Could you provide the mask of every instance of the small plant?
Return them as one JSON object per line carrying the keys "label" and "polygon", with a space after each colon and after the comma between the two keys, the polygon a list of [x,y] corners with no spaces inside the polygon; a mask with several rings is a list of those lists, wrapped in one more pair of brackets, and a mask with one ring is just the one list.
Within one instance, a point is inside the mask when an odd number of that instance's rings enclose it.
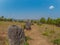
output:
{"label": "small plant", "polygon": [[42,35],[46,36],[50,36],[56,32],[52,30],[45,30],[45,33],[44,31]]}
{"label": "small plant", "polygon": [[26,42],[28,40],[32,40],[32,38],[26,36],[25,38]]}
{"label": "small plant", "polygon": [[49,36],[49,32],[45,32],[41,35],[48,36]]}
{"label": "small plant", "polygon": [[50,31],[51,35],[52,34],[56,32],[53,30]]}
{"label": "small plant", "polygon": [[27,40],[31,40],[33,39],[27,36],[25,36],[25,39],[26,41],[24,45],[29,45],[29,42],[28,44]]}
{"label": "small plant", "polygon": [[54,44],[59,45],[60,45],[60,39],[54,39],[53,42]]}
{"label": "small plant", "polygon": [[27,43],[26,41],[24,45],[29,45],[28,41]]}

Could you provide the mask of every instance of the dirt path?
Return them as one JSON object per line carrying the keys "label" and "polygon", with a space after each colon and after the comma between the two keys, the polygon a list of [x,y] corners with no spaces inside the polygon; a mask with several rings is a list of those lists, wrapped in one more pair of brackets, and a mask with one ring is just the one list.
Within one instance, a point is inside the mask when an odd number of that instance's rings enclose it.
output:
{"label": "dirt path", "polygon": [[46,40],[46,39],[41,36],[39,31],[37,30],[39,30],[39,26],[36,25],[32,26],[32,30],[30,31],[26,31],[26,36],[28,36],[33,39],[28,41],[29,45],[53,45]]}

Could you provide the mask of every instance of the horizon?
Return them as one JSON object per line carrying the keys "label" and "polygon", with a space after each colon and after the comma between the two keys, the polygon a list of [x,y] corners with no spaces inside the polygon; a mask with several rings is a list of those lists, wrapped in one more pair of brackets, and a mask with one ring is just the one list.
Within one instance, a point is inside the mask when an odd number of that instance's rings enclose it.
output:
{"label": "horizon", "polygon": [[60,7],[59,3],[60,5],[60,0],[0,0],[0,16],[3,16],[7,18],[21,19],[40,19],[42,17],[49,18],[47,17],[56,18],[60,18],[60,9],[59,11]]}

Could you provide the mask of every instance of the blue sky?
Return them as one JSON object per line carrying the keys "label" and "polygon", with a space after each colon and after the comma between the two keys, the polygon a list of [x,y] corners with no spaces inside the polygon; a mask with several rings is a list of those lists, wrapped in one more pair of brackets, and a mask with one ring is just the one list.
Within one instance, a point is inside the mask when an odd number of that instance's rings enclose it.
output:
{"label": "blue sky", "polygon": [[[46,17],[56,18],[60,17],[60,0],[0,0],[0,16],[4,16],[9,18],[10,16],[10,18],[21,19],[38,19],[42,17],[48,18]],[[51,8],[51,9],[50,10],[50,8]]]}

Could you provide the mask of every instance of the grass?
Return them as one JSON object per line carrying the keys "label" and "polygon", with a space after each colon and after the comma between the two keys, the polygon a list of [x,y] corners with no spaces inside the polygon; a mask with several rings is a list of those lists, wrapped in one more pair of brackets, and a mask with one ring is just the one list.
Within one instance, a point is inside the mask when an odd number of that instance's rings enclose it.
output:
{"label": "grass", "polygon": [[32,40],[32,38],[31,38],[27,36],[25,37],[26,41],[28,40]]}
{"label": "grass", "polygon": [[24,45],[29,45],[28,41],[27,43],[26,41]]}
{"label": "grass", "polygon": [[26,42],[25,43],[24,45],[29,45],[28,41],[27,43],[28,40],[32,40],[33,39],[27,36],[25,38]]}
{"label": "grass", "polygon": [[[8,38],[1,38],[0,36],[0,45],[9,45],[9,43]],[[25,37],[26,41],[24,45],[29,45],[29,43],[27,41],[32,39],[29,37]]]}
{"label": "grass", "polygon": [[55,33],[53,30],[44,30],[46,31],[42,33],[42,35],[47,36],[49,36]]}
{"label": "grass", "polygon": [[49,36],[49,32],[45,32],[41,35],[48,36]]}
{"label": "grass", "polygon": [[[50,30],[45,30],[44,34],[43,32],[42,35],[47,36],[47,39],[49,37],[53,44],[56,45],[60,45],[60,38],[57,37],[60,37],[60,32],[58,35],[55,35],[55,32],[56,31]],[[54,39],[54,34],[55,36],[55,37]],[[52,40],[52,38],[53,38],[53,39]]]}
{"label": "grass", "polygon": [[5,37],[0,37],[0,45],[10,45],[8,43],[8,39]]}
{"label": "grass", "polygon": [[58,38],[56,39],[54,39],[53,42],[54,44],[59,45],[60,45],[60,39]]}
{"label": "grass", "polygon": [[[24,24],[25,23],[15,22],[7,22],[1,21],[0,24],[0,28],[1,26],[0,31],[1,32],[7,32],[8,27],[12,25],[16,25],[23,28]],[[2,40],[0,36],[0,45],[9,45],[9,43],[7,37],[6,38],[2,38]],[[25,43],[25,45],[29,45],[27,41]],[[30,40],[29,39],[29,37],[26,37],[26,40]],[[2,35],[2,34],[1,33],[1,35]]]}
{"label": "grass", "polygon": [[[60,45],[60,39],[58,37],[60,36],[60,27],[55,27],[53,31],[52,26],[53,25],[49,25],[45,24],[46,25],[42,24],[42,27],[40,24],[40,28],[43,28],[40,30],[44,32],[39,32],[42,33],[43,36],[47,36],[47,38],[50,37],[50,41],[51,39],[53,43],[57,45]],[[7,32],[7,30],[9,26],[14,24],[19,26],[19,28],[21,24],[23,28],[24,27],[24,23],[14,22],[2,22],[1,20],[0,25],[0,32]],[[3,45],[2,43],[4,43],[4,45],[7,45],[8,45],[8,40],[4,38],[3,39],[2,41],[4,42],[1,42],[1,37],[0,39],[0,45]],[[25,45],[29,45],[27,41],[27,40],[31,40],[31,38],[27,36],[25,37],[26,39]],[[54,38],[54,35],[56,35],[56,38]],[[56,32],[57,34],[55,34]],[[46,27],[48,28],[45,28]],[[52,38],[53,38],[53,39],[52,40]],[[58,33],[59,33],[59,34],[58,34]]]}
{"label": "grass", "polygon": [[[48,40],[49,41],[55,45],[60,45],[60,27],[58,27],[54,25],[54,28],[53,25],[49,25],[45,24],[46,25],[42,25],[43,31],[41,33],[45,38],[45,35]],[[46,27],[47,27],[47,28],[46,29]]]}

